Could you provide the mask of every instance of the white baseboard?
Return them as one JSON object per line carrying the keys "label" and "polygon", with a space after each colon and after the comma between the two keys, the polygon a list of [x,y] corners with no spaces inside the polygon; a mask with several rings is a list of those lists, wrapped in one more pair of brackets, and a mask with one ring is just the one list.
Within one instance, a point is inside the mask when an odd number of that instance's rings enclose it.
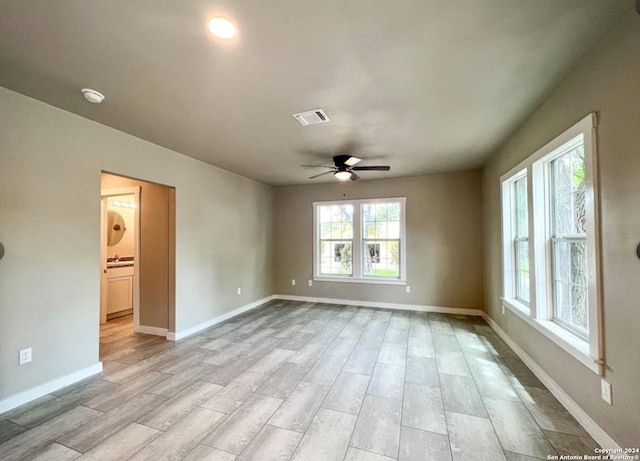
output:
{"label": "white baseboard", "polygon": [[479,309],[467,308],[445,307],[438,306],[407,304],[379,302],[341,299],[312,297],[289,295],[280,295],[274,295],[274,299],[331,304],[350,305],[378,308],[416,311],[466,315],[477,316],[482,316],[483,312]]}
{"label": "white baseboard", "polygon": [[274,294],[233,310],[190,328],[177,332],[167,332],[166,335],[167,340],[176,341],[192,335],[231,318],[258,307],[263,304],[275,299]]}
{"label": "white baseboard", "polygon": [[147,334],[159,336],[166,337],[167,333],[168,333],[168,329],[164,328],[155,327],[140,325],[134,327],[135,332]]}
{"label": "white baseboard", "polygon": [[100,373],[102,370],[102,363],[100,362],[94,365],[75,372],[66,376],[56,379],[14,395],[0,401],[0,414],[41,397],[56,391],[67,386],[75,383]]}
{"label": "white baseboard", "polygon": [[524,351],[493,319],[483,312],[482,316],[492,328],[506,343],[567,410],[584,428],[591,436],[602,448],[611,449],[620,449],[619,445],[601,428],[597,424],[561,387]]}

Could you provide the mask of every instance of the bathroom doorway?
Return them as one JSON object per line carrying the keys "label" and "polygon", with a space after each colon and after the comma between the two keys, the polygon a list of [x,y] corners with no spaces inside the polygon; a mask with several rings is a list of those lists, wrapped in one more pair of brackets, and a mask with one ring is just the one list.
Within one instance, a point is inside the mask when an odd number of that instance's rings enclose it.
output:
{"label": "bathroom doorway", "polygon": [[140,215],[139,211],[140,197],[140,186],[113,189],[102,189],[101,199],[102,221],[103,225],[101,251],[102,259],[100,323],[104,326],[108,321],[123,317],[128,317],[132,319],[134,329],[140,325],[139,318],[139,290],[140,236]]}
{"label": "bathroom doorway", "polygon": [[102,205],[101,250],[100,359],[109,361],[123,353],[131,353],[144,346],[165,340],[168,331],[175,331],[175,189],[168,186],[103,172],[101,178]]}

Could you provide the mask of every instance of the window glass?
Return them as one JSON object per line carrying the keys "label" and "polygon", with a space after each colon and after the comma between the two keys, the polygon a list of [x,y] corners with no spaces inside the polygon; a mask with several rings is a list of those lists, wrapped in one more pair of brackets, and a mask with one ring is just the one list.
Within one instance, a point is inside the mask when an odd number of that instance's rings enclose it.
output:
{"label": "window glass", "polygon": [[514,213],[515,226],[514,239],[515,287],[515,298],[528,305],[530,301],[530,284],[528,223],[527,177],[525,175],[514,182],[513,188],[515,208]]}
{"label": "window glass", "polygon": [[320,242],[319,243],[320,274],[347,275],[353,274],[352,263],[353,214],[353,205],[349,204],[339,205],[331,205],[319,206],[318,210]]}
{"label": "window glass", "polygon": [[581,145],[550,162],[550,194],[553,198],[553,204],[551,220],[552,245],[553,301],[554,319],[566,326],[575,332],[584,336],[588,336],[588,300],[586,226],[585,179],[584,147]]}
{"label": "window glass", "polygon": [[400,278],[400,204],[396,202],[362,203],[363,235],[363,275],[370,277],[379,277]]}

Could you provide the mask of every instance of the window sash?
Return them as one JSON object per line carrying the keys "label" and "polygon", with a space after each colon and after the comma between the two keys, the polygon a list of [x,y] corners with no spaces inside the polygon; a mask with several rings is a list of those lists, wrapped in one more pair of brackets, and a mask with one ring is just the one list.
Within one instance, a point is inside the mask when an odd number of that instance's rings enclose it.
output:
{"label": "window sash", "polygon": [[[362,249],[362,274],[363,278],[394,279],[400,279],[401,274],[400,270],[401,266],[401,261],[402,255],[400,250],[401,246],[401,242],[400,239],[362,239],[363,244]],[[397,243],[397,268],[398,275],[387,275],[367,273],[367,267],[368,263],[371,258],[368,248],[368,245],[373,244],[380,244],[380,251],[378,255],[378,262],[371,262],[371,264],[382,264],[382,259],[390,259],[394,256],[390,258],[382,258],[382,248],[384,243]],[[387,246],[387,251],[390,251],[388,245]]]}
{"label": "window sash", "polygon": [[[321,239],[318,244],[319,266],[319,274],[326,276],[353,276],[353,239]],[[351,250],[351,255],[349,259],[349,270],[342,272],[333,272],[331,271],[327,272],[323,270],[326,266],[330,268],[344,266],[344,264],[340,258],[336,253],[336,249],[335,245],[342,245],[348,245]],[[322,251],[323,244],[329,244],[329,254],[325,256]]]}
{"label": "window sash", "polygon": [[[550,260],[551,266],[553,310],[552,315],[552,320],[585,339],[589,339],[589,309],[587,276],[588,272],[586,254],[588,250],[586,235],[553,237],[551,241],[551,256]],[[568,261],[559,261],[561,255],[558,245],[567,244],[580,244],[584,247],[583,256],[582,272],[584,276],[584,284],[576,283],[574,269],[579,269],[575,265],[571,254]],[[578,303],[583,305],[580,312],[574,312],[575,300],[576,296],[582,296],[583,302],[578,299]],[[561,266],[568,264],[569,268],[568,278],[563,276]],[[572,321],[573,317],[578,319],[581,315],[584,320],[584,326]],[[572,251],[570,245],[568,253]],[[569,310],[563,315],[564,310]]]}

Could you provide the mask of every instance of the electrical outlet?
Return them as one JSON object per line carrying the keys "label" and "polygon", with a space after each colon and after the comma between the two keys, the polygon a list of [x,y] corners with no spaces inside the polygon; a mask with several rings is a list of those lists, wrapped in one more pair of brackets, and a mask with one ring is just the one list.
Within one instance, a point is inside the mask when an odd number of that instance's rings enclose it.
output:
{"label": "electrical outlet", "polygon": [[610,405],[612,405],[612,388],[611,384],[603,379],[601,381],[601,395],[602,399]]}
{"label": "electrical outlet", "polygon": [[294,286],[296,285],[296,280],[294,279],[291,280],[291,285]]}
{"label": "electrical outlet", "polygon": [[32,361],[32,348],[25,348],[27,349],[20,350],[19,353],[19,364],[22,365],[28,363]]}
{"label": "electrical outlet", "polygon": [[505,315],[505,306],[503,303],[502,308],[502,315]]}
{"label": "electrical outlet", "polygon": [[242,290],[241,288],[237,288],[237,295],[241,295],[242,291]]}
{"label": "electrical outlet", "polygon": [[410,293],[411,291],[410,285],[409,287],[408,284],[405,288],[406,293]]}
{"label": "electrical outlet", "polygon": [[310,288],[313,284],[313,282],[310,278],[308,281],[308,285]]}

